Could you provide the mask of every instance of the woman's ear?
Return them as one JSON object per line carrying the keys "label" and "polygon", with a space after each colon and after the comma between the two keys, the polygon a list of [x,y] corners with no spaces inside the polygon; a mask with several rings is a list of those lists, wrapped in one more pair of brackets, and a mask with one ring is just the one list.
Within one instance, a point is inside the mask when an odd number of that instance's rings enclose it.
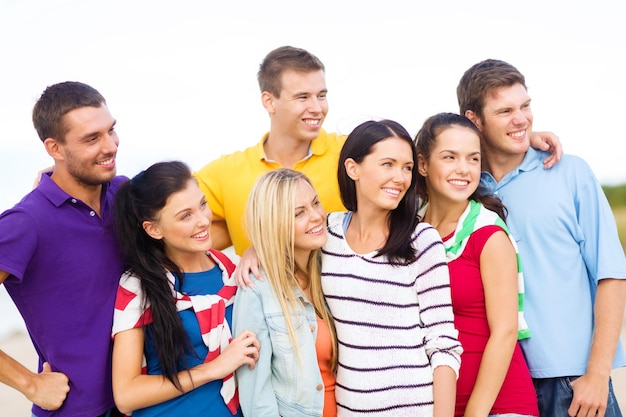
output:
{"label": "woman's ear", "polygon": [[418,162],[417,169],[418,167],[418,172],[421,176],[426,177],[427,175],[427,163],[425,159],[422,154],[418,154]]}
{"label": "woman's ear", "polygon": [[345,168],[347,174],[352,180],[357,181],[358,179],[358,169],[359,165],[351,158],[347,158],[344,162],[344,170]]}
{"label": "woman's ear", "polygon": [[152,221],[145,221],[141,224],[144,230],[148,235],[154,239],[159,240],[163,238],[163,237],[162,233],[158,224]]}

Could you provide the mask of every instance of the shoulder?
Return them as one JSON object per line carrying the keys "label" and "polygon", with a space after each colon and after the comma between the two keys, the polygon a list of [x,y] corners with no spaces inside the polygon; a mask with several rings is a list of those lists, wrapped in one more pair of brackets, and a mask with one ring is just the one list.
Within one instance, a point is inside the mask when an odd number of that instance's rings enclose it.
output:
{"label": "shoulder", "polygon": [[245,149],[222,155],[206,164],[206,165],[196,172],[196,175],[202,175],[211,173],[216,170],[220,170],[226,167],[234,167],[248,162],[248,161],[257,159],[259,160],[263,157],[263,153],[259,153],[259,149],[262,149],[262,144],[258,143]]}
{"label": "shoulder", "polygon": [[0,222],[5,221],[9,217],[14,224],[11,226],[18,228],[25,227],[35,222],[37,218],[49,219],[50,212],[56,208],[55,204],[50,204],[45,194],[38,189],[35,189],[27,194],[16,204],[13,207],[6,210],[0,214]]}
{"label": "shoulder", "polygon": [[436,254],[440,252],[442,253],[440,255],[444,254],[444,248],[442,240],[437,230],[433,226],[428,223],[423,222],[419,222],[412,235],[412,246],[416,249],[418,256],[428,253]]}
{"label": "shoulder", "polygon": [[470,236],[467,245],[472,247],[481,253],[487,241],[493,240],[505,245],[510,244],[510,239],[505,230],[500,225],[485,225],[474,231]]}
{"label": "shoulder", "polygon": [[588,163],[581,157],[574,155],[565,154],[555,166],[547,170],[542,169],[539,171],[544,171],[540,175],[548,181],[547,183],[553,190],[557,194],[565,192],[573,192],[596,188],[600,189],[601,185]]}
{"label": "shoulder", "polygon": [[[126,305],[127,305],[134,299],[143,300],[143,289],[140,278],[129,271],[125,271],[120,278],[117,293],[116,309],[120,309],[124,310]],[[121,308],[120,306],[125,306]]]}
{"label": "shoulder", "polygon": [[236,267],[232,260],[223,252],[215,249],[209,249],[208,254],[212,260],[218,264],[221,267],[227,271],[229,277],[233,273]]}
{"label": "shoulder", "polygon": [[118,191],[121,186],[129,180],[129,178],[125,176],[116,176],[110,181],[108,186],[107,189],[107,193],[110,194],[114,194]]}
{"label": "shoulder", "polygon": [[335,146],[342,147],[346,140],[347,136],[345,135],[334,132],[329,133],[324,131],[323,132],[324,134],[319,136],[322,137],[326,140],[329,145]]}
{"label": "shoulder", "polygon": [[[262,280],[258,277],[253,274],[250,274],[250,278],[253,284],[254,284],[252,288],[238,288],[237,292],[237,296],[238,300],[249,300],[253,298],[263,299],[269,296],[273,291],[272,285],[271,285],[267,276],[263,270],[261,270],[261,274]],[[239,307],[240,309],[244,306],[240,303]]]}
{"label": "shoulder", "polygon": [[425,241],[437,241],[441,242],[441,238],[439,234],[435,228],[431,224],[424,222],[419,222],[416,227],[412,235],[414,239],[421,239]]}
{"label": "shoulder", "polygon": [[340,230],[342,230],[344,221],[349,212],[332,212],[327,215],[327,227],[329,231],[333,231],[335,233],[339,233]]}
{"label": "shoulder", "polygon": [[339,155],[340,152],[346,139],[347,136],[336,133],[329,133],[322,129],[321,128],[319,136],[312,141],[312,150],[314,154],[323,154],[328,152]]}

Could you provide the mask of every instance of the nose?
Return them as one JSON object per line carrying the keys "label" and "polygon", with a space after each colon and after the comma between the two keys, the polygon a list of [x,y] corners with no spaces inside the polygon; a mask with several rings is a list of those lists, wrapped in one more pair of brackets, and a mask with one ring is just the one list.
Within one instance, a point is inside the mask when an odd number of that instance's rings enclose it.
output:
{"label": "nose", "polygon": [[103,153],[116,153],[119,143],[119,139],[116,132],[114,131],[111,133],[107,133],[103,142]]}
{"label": "nose", "polygon": [[459,158],[458,162],[456,165],[456,171],[459,173],[464,173],[468,172],[468,165],[467,161],[461,158]]}
{"label": "nose", "polygon": [[212,219],[211,214],[201,213],[200,214],[197,218],[197,227],[202,228],[209,228],[209,232]]}
{"label": "nose", "polygon": [[528,119],[526,114],[525,113],[522,109],[519,109],[514,112],[513,117],[513,123],[517,125],[521,125],[526,123]]}
{"label": "nose", "polygon": [[409,176],[410,178],[411,174],[410,171],[405,170],[404,167],[398,166],[397,168],[393,170],[393,181],[397,183],[402,183],[404,182],[406,177]]}
{"label": "nose", "polygon": [[312,113],[321,113],[322,111],[323,105],[321,101],[318,97],[314,96],[312,96],[309,101],[309,106],[308,110]]}

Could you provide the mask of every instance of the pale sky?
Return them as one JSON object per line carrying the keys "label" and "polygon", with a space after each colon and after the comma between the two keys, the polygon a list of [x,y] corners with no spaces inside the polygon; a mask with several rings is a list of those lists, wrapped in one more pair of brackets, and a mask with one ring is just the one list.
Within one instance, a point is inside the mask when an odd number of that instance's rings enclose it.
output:
{"label": "pale sky", "polygon": [[534,130],[551,130],[560,137],[567,152],[584,157],[604,185],[626,182],[626,163],[623,156],[623,99],[626,95],[626,29],[622,1],[524,1],[321,0],[314,2],[275,1],[139,0],[0,0],[0,211],[12,206],[29,190],[38,170],[52,163],[36,135],[30,119],[33,104],[48,85],[67,80],[83,81],[97,88],[106,98],[111,112],[116,119],[121,142],[118,157],[118,173],[132,176],[157,160],[183,159],[195,170],[221,155],[257,143],[269,127],[269,118],[262,107],[256,77],[259,64],[268,51],[283,45],[302,47],[317,55],[325,63],[330,109],[324,129],[348,133],[355,124],[370,118],[390,118],[400,122],[414,135],[426,117],[441,111],[458,111],[455,92],[459,78],[470,65],[487,58],[504,59],[517,67],[526,77],[534,111]]}

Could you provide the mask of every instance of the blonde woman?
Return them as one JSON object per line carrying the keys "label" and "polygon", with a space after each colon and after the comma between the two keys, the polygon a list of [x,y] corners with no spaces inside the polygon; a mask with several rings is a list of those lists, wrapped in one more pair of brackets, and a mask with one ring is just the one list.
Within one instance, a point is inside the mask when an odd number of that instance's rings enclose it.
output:
{"label": "blonde woman", "polygon": [[233,321],[235,334],[248,329],[256,334],[261,345],[259,361],[254,369],[237,369],[242,410],[246,416],[337,416],[334,395],[334,375],[337,353],[335,331],[322,294],[320,275],[320,249],[326,242],[326,214],[309,179],[302,173],[287,169],[280,169],[263,175],[256,183],[249,197],[246,215],[246,227],[248,235],[257,253],[261,269],[258,277],[253,277],[253,288],[237,292]]}

